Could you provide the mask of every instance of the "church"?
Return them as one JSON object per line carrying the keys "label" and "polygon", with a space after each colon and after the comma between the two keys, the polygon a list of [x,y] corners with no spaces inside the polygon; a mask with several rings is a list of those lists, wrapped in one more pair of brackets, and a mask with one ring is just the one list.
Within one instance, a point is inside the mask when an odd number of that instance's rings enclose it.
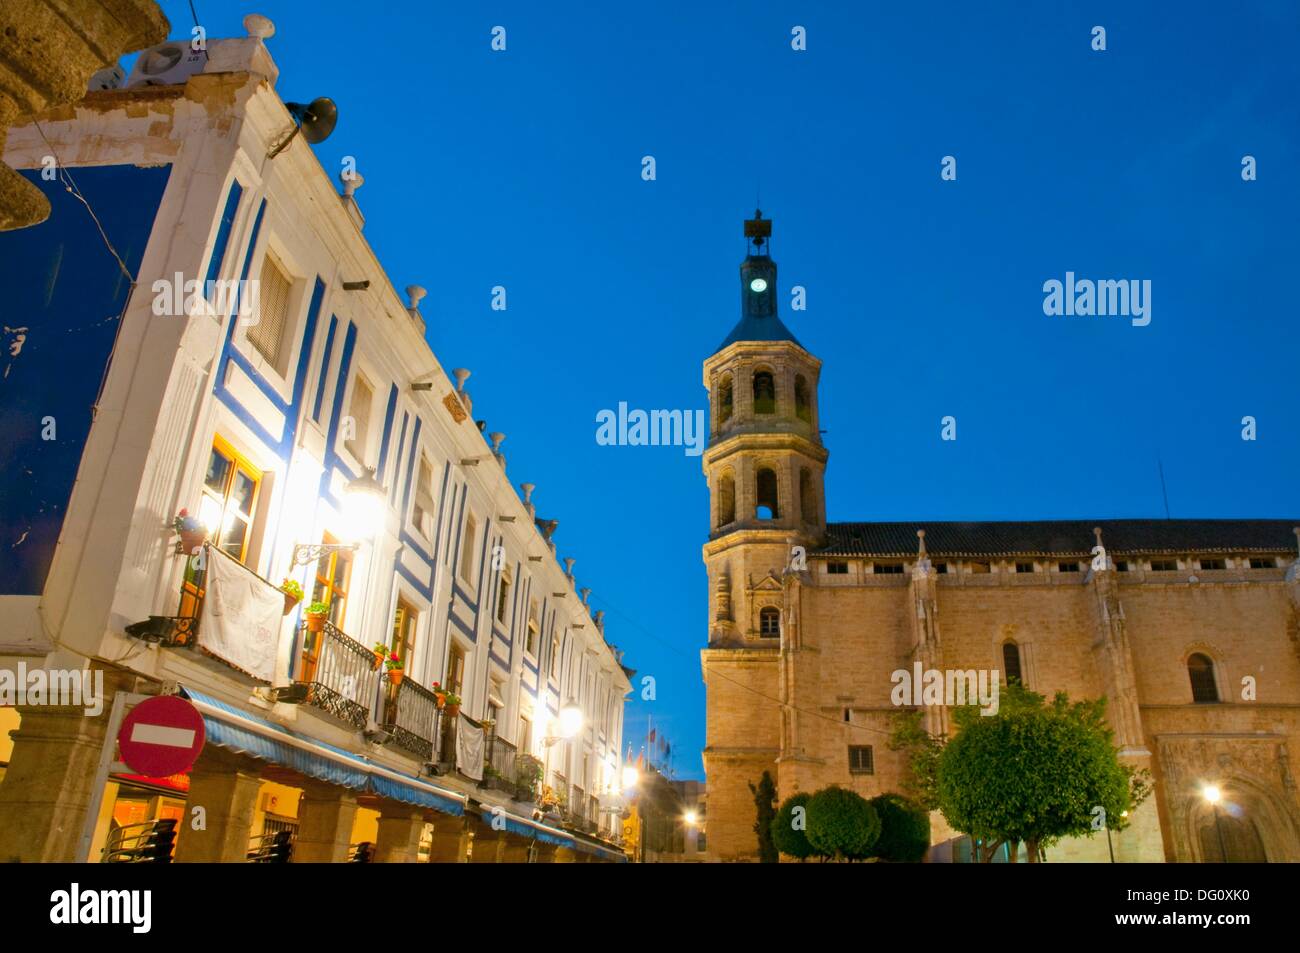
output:
{"label": "church", "polygon": [[[740,267],[740,320],[702,367],[710,405],[709,442],[701,459],[709,490],[711,531],[703,548],[710,592],[708,642],[700,654],[707,698],[706,769],[709,860],[729,862],[757,860],[752,784],[767,770],[777,782],[778,798],[835,784],[869,797],[904,790],[906,757],[888,747],[896,712],[892,672],[978,670],[1049,696],[1063,690],[1074,700],[1104,696],[1120,759],[1150,773],[1153,791],[1123,829],[1060,842],[1047,849],[1046,860],[1143,862],[1300,861],[1300,801],[1291,751],[1300,747],[1300,529],[1290,520],[1136,519],[945,522],[830,522],[823,489],[829,451],[820,438],[818,388],[821,361],[803,347],[777,314],[777,270],[768,248],[772,223],[759,213],[746,223],[747,255]],[[969,857],[969,841],[934,813],[930,860]],[[949,712],[940,705],[920,708],[931,735],[949,732]]]}

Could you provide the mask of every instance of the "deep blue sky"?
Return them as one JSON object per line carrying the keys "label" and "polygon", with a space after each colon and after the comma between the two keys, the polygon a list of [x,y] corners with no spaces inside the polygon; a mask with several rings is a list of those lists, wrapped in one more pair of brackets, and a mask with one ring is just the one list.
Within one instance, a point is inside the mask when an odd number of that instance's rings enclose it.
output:
{"label": "deep blue sky", "polygon": [[[705,713],[698,652],[706,639],[706,581],[699,548],[707,536],[708,500],[699,461],[674,448],[597,446],[594,416],[602,407],[705,408],[700,364],[737,321],[741,220],[753,213],[757,188],[774,226],[783,319],[824,365],[820,403],[830,456],[826,490],[831,520],[1088,518],[1163,515],[1156,455],[1162,457],[1173,516],[1292,517],[1300,452],[1295,279],[1300,155],[1300,15],[1295,4],[918,4],[739,3],[608,7],[528,3],[482,5],[194,0],[210,37],[242,36],[241,16],[261,11],[279,27],[268,45],[281,70],[278,90],[287,101],[330,95],[339,105],[338,131],[315,151],[332,176],[346,153],[358,157],[367,235],[396,285],[425,284],[429,340],[445,367],[470,367],[476,415],[505,433],[511,479],[535,481],[540,515],[561,520],[557,538],[630,665],[657,678],[658,701],[631,703],[626,738],[639,739],[649,715],[673,738],[678,773],[699,777]],[[1081,277],[1151,279],[1154,320],[1138,329],[1122,319],[1044,317],[1042,283],[1070,269]],[[165,2],[176,37],[193,25],[187,2]],[[808,288],[808,311],[789,313],[789,285]],[[957,417],[958,441],[940,442],[940,417]],[[1241,181],[1241,156],[1258,158],[1259,181]],[[508,51],[489,50],[492,26],[507,27]],[[490,288],[507,287],[509,310],[490,310]],[[958,181],[940,181],[942,156],[957,157]],[[1245,414],[1258,418],[1258,441],[1239,439]],[[790,29],[807,27],[808,51],[791,51]],[[1107,52],[1090,50],[1090,29],[1107,27]],[[641,181],[640,158],[657,158],[658,181]]]}

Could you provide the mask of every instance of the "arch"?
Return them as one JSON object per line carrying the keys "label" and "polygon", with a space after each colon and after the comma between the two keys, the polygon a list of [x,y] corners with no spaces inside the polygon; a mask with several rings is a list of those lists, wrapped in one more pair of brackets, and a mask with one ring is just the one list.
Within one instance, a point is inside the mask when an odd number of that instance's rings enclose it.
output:
{"label": "arch", "polygon": [[1192,690],[1192,699],[1194,703],[1216,703],[1220,701],[1214,670],[1214,662],[1207,654],[1200,652],[1193,652],[1187,659],[1186,663]]}
{"label": "arch", "polygon": [[807,379],[800,373],[795,378],[794,389],[796,417],[811,424],[811,399]]}
{"label": "arch", "polygon": [[725,526],[735,521],[735,484],[734,475],[731,470],[725,470],[719,478],[717,488],[717,529]]}
{"label": "arch", "polygon": [[719,378],[716,403],[717,409],[717,418],[720,426],[731,418],[734,409],[733,386],[733,380],[730,373],[724,373]]}
{"label": "arch", "polygon": [[761,637],[770,638],[778,638],[780,634],[780,610],[774,606],[765,606],[760,611],[759,633]]}
{"label": "arch", "polygon": [[819,518],[816,493],[814,486],[811,470],[805,467],[800,470],[799,485],[800,511],[803,521],[810,523],[817,523]]}
{"label": "arch", "polygon": [[776,409],[776,394],[775,377],[771,369],[763,365],[754,370],[752,382],[753,410],[755,414],[774,414]]}
{"label": "arch", "polygon": [[1219,862],[1226,852],[1228,862],[1295,862],[1300,859],[1300,820],[1275,785],[1249,772],[1229,771],[1228,775],[1215,778],[1223,798],[1217,808],[1207,803],[1199,786],[1176,792],[1170,804],[1173,825],[1182,834],[1174,840],[1176,859],[1181,862]]}
{"label": "arch", "polygon": [[760,467],[756,472],[755,518],[759,520],[773,520],[778,519],[780,514],[778,484],[775,471],[768,467]]}
{"label": "arch", "polygon": [[1023,684],[1023,680],[1020,647],[1014,640],[1006,640],[1002,646],[1003,668],[1006,682],[1010,684],[1013,680],[1018,683]]}

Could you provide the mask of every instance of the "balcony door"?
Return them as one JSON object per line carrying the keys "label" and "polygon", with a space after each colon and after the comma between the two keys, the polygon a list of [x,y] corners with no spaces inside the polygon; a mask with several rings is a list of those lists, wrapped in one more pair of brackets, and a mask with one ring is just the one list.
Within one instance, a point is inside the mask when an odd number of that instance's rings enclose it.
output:
{"label": "balcony door", "polygon": [[[329,604],[329,621],[342,631],[344,621],[354,554],[351,550],[340,550],[323,555],[317,563],[311,597],[308,603],[320,602]],[[320,657],[324,634],[304,631],[301,672],[299,681],[313,682]],[[321,541],[327,545],[339,542],[327,532]]]}

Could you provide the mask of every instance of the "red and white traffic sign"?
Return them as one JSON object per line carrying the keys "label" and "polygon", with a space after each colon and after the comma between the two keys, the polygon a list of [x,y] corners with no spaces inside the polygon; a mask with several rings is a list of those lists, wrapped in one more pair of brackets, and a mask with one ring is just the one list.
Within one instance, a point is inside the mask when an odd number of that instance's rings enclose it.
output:
{"label": "red and white traffic sign", "polygon": [[189,771],[205,744],[205,732],[203,718],[192,703],[177,696],[159,696],[142,701],[133,708],[124,720],[117,739],[121,758],[133,772],[149,777],[167,777]]}

